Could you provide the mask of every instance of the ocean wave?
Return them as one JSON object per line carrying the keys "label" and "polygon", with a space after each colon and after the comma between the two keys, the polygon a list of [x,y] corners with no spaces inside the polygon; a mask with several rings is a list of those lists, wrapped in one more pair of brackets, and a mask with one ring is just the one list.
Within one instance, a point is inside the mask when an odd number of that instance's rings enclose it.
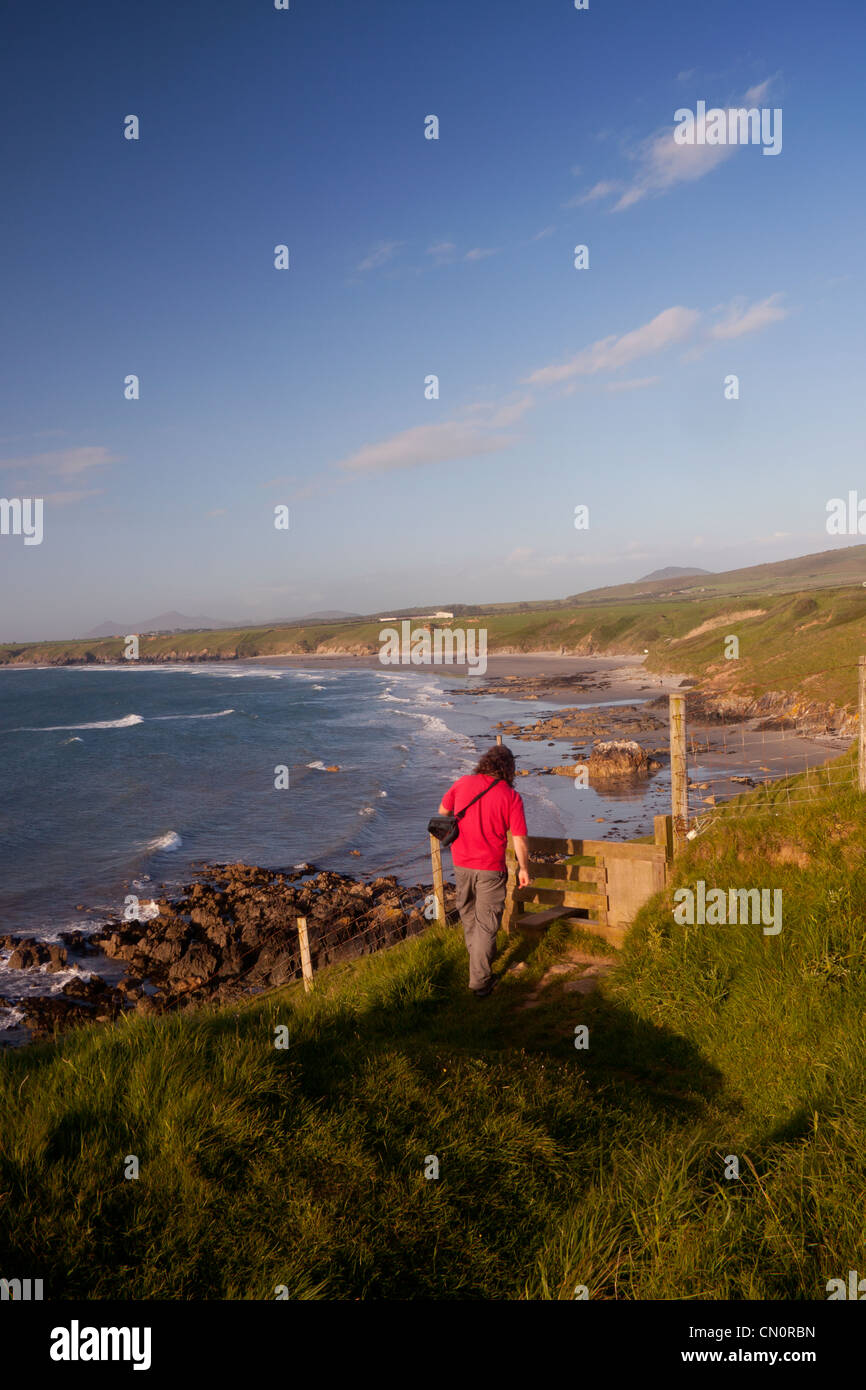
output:
{"label": "ocean wave", "polygon": [[153,721],[160,721],[184,719],[212,719],[229,715],[237,711],[233,708],[229,708],[224,710],[212,713],[192,714],[180,714],[164,716],[152,716]]}
{"label": "ocean wave", "polygon": [[130,727],[144,722],[144,717],[138,714],[130,714],[116,720],[91,722],[72,725],[28,727],[16,729],[9,732],[41,732],[54,731],[123,728]]}
{"label": "ocean wave", "polygon": [[4,1006],[0,1004],[0,1030],[7,1030],[15,1027],[22,1022],[25,1016],[23,1011],[11,1005]]}
{"label": "ocean wave", "polygon": [[83,743],[83,741],[80,737],[74,736],[69,739],[64,741],[63,742],[62,746],[67,746],[71,744],[78,743]]}
{"label": "ocean wave", "polygon": [[395,711],[394,713],[404,717],[414,718],[423,721],[423,733],[438,736],[452,736],[452,732],[444,722],[437,716],[420,711]]}
{"label": "ocean wave", "polygon": [[172,851],[180,847],[182,843],[181,838],[177,832],[171,830],[147,842],[144,848],[147,852],[166,851]]}
{"label": "ocean wave", "polygon": [[375,814],[375,808],[371,806],[366,806],[361,808],[358,812],[359,816],[369,816]]}
{"label": "ocean wave", "polygon": [[306,764],[307,767],[316,770],[326,771],[326,766],[322,760],[315,760]]}
{"label": "ocean wave", "polygon": [[[95,721],[72,725],[23,727],[6,732],[41,732],[75,730],[115,729],[132,727],[145,722],[145,717],[138,714],[130,714],[117,720]],[[232,707],[218,712],[195,714],[179,714],[149,717],[147,722],[159,722],[184,719],[213,719],[230,715],[236,712]],[[73,742],[83,742],[79,739],[64,740],[64,745]]]}
{"label": "ocean wave", "polygon": [[388,794],[387,790],[381,790],[376,794],[380,798],[387,798]]}
{"label": "ocean wave", "polygon": [[412,703],[411,699],[394,696],[388,689],[377,697],[380,701],[400,703]]}

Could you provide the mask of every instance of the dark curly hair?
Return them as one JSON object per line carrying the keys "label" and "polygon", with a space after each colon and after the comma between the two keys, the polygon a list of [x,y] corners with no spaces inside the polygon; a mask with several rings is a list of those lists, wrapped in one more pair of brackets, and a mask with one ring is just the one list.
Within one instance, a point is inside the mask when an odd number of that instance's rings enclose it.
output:
{"label": "dark curly hair", "polygon": [[511,750],[503,745],[495,745],[482,755],[475,769],[476,774],[491,775],[505,780],[509,786],[513,785],[515,774],[515,759]]}

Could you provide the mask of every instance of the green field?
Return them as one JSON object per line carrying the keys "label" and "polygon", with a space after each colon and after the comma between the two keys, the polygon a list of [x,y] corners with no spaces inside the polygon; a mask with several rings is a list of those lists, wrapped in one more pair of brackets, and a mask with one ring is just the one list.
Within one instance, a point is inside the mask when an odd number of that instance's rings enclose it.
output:
{"label": "green field", "polygon": [[[582,937],[562,922],[537,946],[501,937],[500,988],[483,1004],[469,996],[460,932],[440,927],[380,955],[323,971],[311,996],[292,985],[246,1006],[152,1018],[135,1017],[1,1056],[0,1268],[44,1280],[46,1297],[272,1299],[282,1287],[293,1298],[571,1299],[582,1284],[593,1299],[824,1299],[827,1280],[865,1269],[866,1065],[862,1045],[866,998],[866,800],[853,789],[853,757],[845,755],[824,771],[741,798],[723,811],[677,864],[674,883],[782,888],[784,929],[770,938],[758,926],[680,927],[671,919],[671,888],[645,906],[610,976],[587,999],[564,990],[565,974],[549,984],[536,1008],[519,1009],[548,967]],[[574,1048],[575,1025],[589,1026],[589,1049]],[[288,1026],[288,1049],[273,1046],[278,1025]],[[129,1155],[139,1160],[139,1178],[123,1178]],[[740,1177],[724,1176],[735,1155]],[[424,1177],[435,1156],[440,1177]],[[503,973],[523,958],[522,974]]]}

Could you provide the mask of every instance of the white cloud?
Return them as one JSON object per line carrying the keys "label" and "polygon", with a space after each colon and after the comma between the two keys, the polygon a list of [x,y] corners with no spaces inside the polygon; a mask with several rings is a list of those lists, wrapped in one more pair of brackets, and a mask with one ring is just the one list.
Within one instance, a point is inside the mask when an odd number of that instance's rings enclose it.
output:
{"label": "white cloud", "polygon": [[583,194],[577,195],[563,205],[569,207],[581,206],[594,201],[607,197],[616,192],[624,185],[619,181],[599,181]]}
{"label": "white cloud", "polygon": [[468,261],[479,261],[496,254],[497,248],[473,248],[466,253],[464,259]]}
{"label": "white cloud", "polygon": [[432,256],[435,264],[442,264],[453,260],[457,249],[455,244],[450,242],[439,242],[428,247],[426,254]]}
{"label": "white cloud", "polygon": [[465,418],[447,421],[439,424],[416,426],[377,443],[366,446],[340,461],[336,466],[348,474],[380,473],[478,456],[507,449],[518,441],[515,435],[495,432],[504,430],[516,423],[534,403],[532,396],[524,395],[517,399],[498,403],[480,403],[468,408]]}
{"label": "white cloud", "polygon": [[709,329],[709,338],[716,340],[730,340],[758,331],[787,317],[787,310],[778,303],[783,296],[777,293],[747,307],[743,299],[735,300],[728,306],[724,317]]}
{"label": "white cloud", "polygon": [[[627,155],[636,166],[636,172],[612,207],[612,211],[623,211],[650,196],[662,194],[679,184],[700,179],[731,157],[738,148],[738,144],[678,144],[674,138],[674,124],[659,129],[639,143]],[[603,180],[566,206],[576,206],[608,196],[623,189],[623,184],[615,180]],[[771,77],[750,87],[743,98],[748,107],[764,101],[775,78]],[[677,81],[686,81],[694,77],[694,69],[678,73]]]}
{"label": "white cloud", "polygon": [[592,375],[600,371],[615,371],[642,357],[662,351],[692,334],[700,318],[698,311],[676,306],[663,311],[645,325],[621,336],[611,335],[592,344],[567,362],[538,369],[525,379],[526,383],[548,385],[582,375]]}
{"label": "white cloud", "polygon": [[703,177],[731,156],[739,146],[733,145],[677,144],[673,137],[673,126],[653,135],[643,142],[632,156],[638,162],[638,173],[614,206],[612,211],[622,211],[649,195],[662,193],[679,183],[694,181]]}
{"label": "white cloud", "polygon": [[774,79],[771,77],[749,88],[744,95],[744,102],[749,106],[756,105],[763,102],[766,97]]}
{"label": "white cloud", "polygon": [[392,258],[395,252],[403,243],[399,241],[381,241],[373,248],[367,256],[357,267],[357,271],[366,271],[377,268]]}
{"label": "white cloud", "polygon": [[550,225],[533,235],[531,239],[533,241],[538,241],[552,234],[556,229],[554,225]]}
{"label": "white cloud", "polygon": [[90,468],[106,466],[118,460],[119,456],[112,454],[106,447],[96,446],[64,450],[0,460],[0,468],[7,469],[15,468],[38,471],[57,476],[69,477],[85,472]]}

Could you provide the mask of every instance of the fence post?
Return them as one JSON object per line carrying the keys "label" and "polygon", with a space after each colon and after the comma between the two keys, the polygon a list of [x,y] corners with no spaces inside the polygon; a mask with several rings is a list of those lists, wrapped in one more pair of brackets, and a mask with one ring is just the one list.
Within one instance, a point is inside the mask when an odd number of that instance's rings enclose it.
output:
{"label": "fence post", "polygon": [[309,992],[313,987],[313,972],[310,954],[306,917],[298,917],[296,921],[299,939],[302,968],[305,991]]}
{"label": "fence post", "polygon": [[435,836],[429,835],[430,843],[432,867],[433,888],[437,911],[436,920],[441,925],[446,925],[446,917],[444,895],[444,885],[441,852],[441,843]]}
{"label": "fence post", "polygon": [[860,793],[866,793],[866,656],[860,655],[858,673],[859,679],[859,789]]}
{"label": "fence post", "polygon": [[685,846],[689,815],[688,806],[688,780],[686,756],[686,737],[685,696],[680,694],[670,694],[669,701],[671,783],[671,805],[673,825],[674,854]]}
{"label": "fence post", "polygon": [[671,815],[660,814],[654,817],[654,843],[665,849],[665,874],[666,880],[669,867],[673,857],[674,848],[673,843],[673,820]]}
{"label": "fence post", "polygon": [[503,736],[500,734],[496,734],[496,745],[501,746],[503,742]]}
{"label": "fence post", "polygon": [[505,904],[501,925],[506,935],[510,935],[517,916],[517,905],[514,901],[514,892],[517,885],[517,872],[518,866],[511,833],[509,830],[507,837],[506,860],[507,879]]}

